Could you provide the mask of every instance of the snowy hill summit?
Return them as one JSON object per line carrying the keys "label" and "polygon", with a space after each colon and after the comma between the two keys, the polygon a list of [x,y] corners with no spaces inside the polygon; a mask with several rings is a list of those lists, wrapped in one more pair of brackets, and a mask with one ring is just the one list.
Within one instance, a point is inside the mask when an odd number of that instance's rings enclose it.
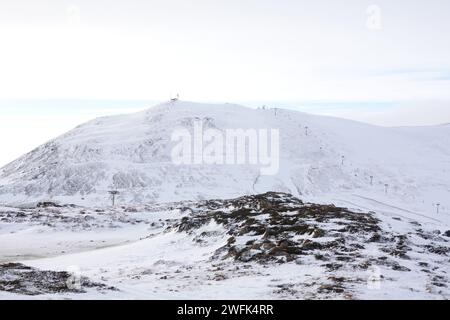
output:
{"label": "snowy hill summit", "polygon": [[[272,191],[285,192],[309,201],[323,201],[343,204],[356,197],[370,201],[388,200],[389,204],[408,203],[410,209],[422,210],[432,214],[436,209],[450,214],[450,126],[393,128],[381,127],[337,118],[312,115],[290,110],[271,108],[252,109],[232,104],[204,104],[181,101],[170,101],[137,113],[99,118],[88,122],[41,146],[4,167],[0,171],[0,202],[13,204],[48,200],[81,205],[109,205],[111,201],[109,191],[118,191],[117,203],[148,203],[235,197]],[[173,136],[175,130],[195,131],[200,122],[202,132],[211,128],[221,133],[231,129],[260,132],[277,130],[279,134],[279,165],[274,175],[261,174],[261,167],[252,163],[230,164],[195,162],[190,164],[174,163],[173,158],[174,143]]]}

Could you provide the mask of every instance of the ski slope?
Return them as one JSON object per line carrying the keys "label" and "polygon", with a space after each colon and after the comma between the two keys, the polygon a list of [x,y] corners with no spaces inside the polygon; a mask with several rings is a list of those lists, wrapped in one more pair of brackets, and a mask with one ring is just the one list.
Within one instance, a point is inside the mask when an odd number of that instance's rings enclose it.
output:
{"label": "ski slope", "polygon": [[[390,204],[431,217],[436,217],[439,202],[439,219],[447,220],[450,210],[450,126],[387,128],[331,117],[319,116],[283,109],[254,109],[232,104],[204,104],[180,101],[161,104],[137,113],[99,118],[84,124],[28,153],[0,170],[0,203],[15,205],[50,200],[89,206],[94,204],[110,205],[109,190],[120,190],[118,203],[157,203],[175,201],[233,197],[270,191],[287,192],[309,201],[326,202],[338,198],[347,199],[354,194]],[[194,121],[201,121],[204,127],[222,130],[237,128],[246,129],[280,129],[280,170],[276,176],[261,176],[258,165],[174,165],[171,160],[171,151],[174,145],[170,137],[175,129],[185,128],[192,131]],[[363,205],[368,199],[356,198]]]}

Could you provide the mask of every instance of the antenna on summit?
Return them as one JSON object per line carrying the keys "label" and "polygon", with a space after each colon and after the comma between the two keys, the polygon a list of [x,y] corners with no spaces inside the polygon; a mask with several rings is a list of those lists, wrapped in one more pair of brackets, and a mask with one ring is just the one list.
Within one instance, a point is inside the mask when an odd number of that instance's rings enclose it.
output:
{"label": "antenna on summit", "polygon": [[178,92],[175,98],[174,98],[169,99],[173,102],[180,100],[179,99],[179,95]]}

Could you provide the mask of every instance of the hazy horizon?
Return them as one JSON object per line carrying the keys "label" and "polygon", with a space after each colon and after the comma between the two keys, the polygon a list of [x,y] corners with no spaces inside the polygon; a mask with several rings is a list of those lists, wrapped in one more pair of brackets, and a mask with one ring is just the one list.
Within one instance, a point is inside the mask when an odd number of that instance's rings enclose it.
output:
{"label": "hazy horizon", "polygon": [[[6,101],[0,99],[0,108],[2,115],[0,119],[0,136],[5,137],[14,137],[14,139],[2,138],[2,145],[3,151],[0,155],[0,167],[8,164],[27,152],[85,122],[98,117],[135,112],[149,108],[165,101],[125,100],[31,100],[13,100]],[[320,115],[333,116],[383,126],[410,126],[437,125],[450,123],[450,109],[446,103],[436,102],[430,106],[418,104],[393,102],[363,103],[352,102],[348,103],[341,102],[337,103],[312,101],[306,102],[263,102],[259,101],[245,102],[226,101],[254,108],[263,106],[288,109]],[[438,111],[434,113],[428,111],[433,108]],[[216,103],[226,103],[224,102],[212,101]]]}

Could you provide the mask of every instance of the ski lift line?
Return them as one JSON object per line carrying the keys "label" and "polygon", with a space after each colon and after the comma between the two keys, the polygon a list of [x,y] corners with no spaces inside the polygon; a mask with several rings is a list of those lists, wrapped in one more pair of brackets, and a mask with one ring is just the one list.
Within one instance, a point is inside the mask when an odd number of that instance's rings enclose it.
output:
{"label": "ski lift line", "polygon": [[355,194],[351,194],[354,196],[368,201],[374,202],[380,205],[381,205],[404,212],[419,216],[438,222],[443,222],[441,221],[427,216],[422,214],[405,209],[387,204],[380,201]]}
{"label": "ski lift line", "polygon": [[[403,218],[410,221],[417,221],[409,217],[397,213],[381,210],[367,207],[359,204],[354,203],[350,201],[341,199],[333,199],[331,200],[338,201],[349,204],[356,207],[354,208],[357,209],[364,209],[362,210],[372,211],[383,215],[386,216],[392,217],[393,216]],[[424,216],[422,217],[424,217],[439,223],[442,223],[442,221],[430,217]]]}
{"label": "ski lift line", "polygon": [[409,217],[404,216],[396,213],[388,212],[371,208],[352,202],[347,200],[339,199],[334,198],[333,201],[337,201],[348,204],[354,206],[353,210],[354,209],[368,211],[374,211],[377,213],[384,214],[382,215],[393,217],[391,216],[395,216],[403,218],[408,220],[415,221]]}

